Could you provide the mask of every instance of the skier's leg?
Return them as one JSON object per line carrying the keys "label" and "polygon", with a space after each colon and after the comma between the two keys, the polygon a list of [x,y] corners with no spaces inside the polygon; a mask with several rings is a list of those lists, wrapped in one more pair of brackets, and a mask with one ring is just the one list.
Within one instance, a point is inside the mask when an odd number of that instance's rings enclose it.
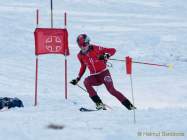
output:
{"label": "skier's leg", "polygon": [[96,109],[106,109],[100,98],[97,94],[98,93],[94,90],[93,86],[98,86],[102,84],[103,83],[98,80],[97,79],[93,74],[92,76],[88,76],[84,81],[84,84],[88,92],[90,97],[92,100],[96,105]]}
{"label": "skier's leg", "polygon": [[110,74],[109,71],[106,71],[104,74],[103,78],[103,82],[110,94],[114,96],[121,102],[127,98],[121,93],[114,88],[113,82]]}
{"label": "skier's leg", "polygon": [[113,82],[110,74],[109,71],[106,71],[104,78],[103,77],[104,83],[105,85],[110,94],[116,97],[127,109],[131,110],[132,107],[134,107],[126,97],[120,92],[114,88]]}
{"label": "skier's leg", "polygon": [[97,78],[93,75],[90,76],[89,75],[86,79],[85,77],[84,84],[88,92],[90,97],[97,95],[97,93],[94,89],[93,86],[98,86],[102,84],[96,79]]}

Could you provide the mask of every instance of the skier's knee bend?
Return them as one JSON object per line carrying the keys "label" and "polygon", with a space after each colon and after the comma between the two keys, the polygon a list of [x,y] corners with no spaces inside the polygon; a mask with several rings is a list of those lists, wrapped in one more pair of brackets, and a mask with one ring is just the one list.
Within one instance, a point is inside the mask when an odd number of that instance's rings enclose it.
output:
{"label": "skier's knee bend", "polygon": [[86,87],[90,85],[90,84],[88,79],[86,78],[84,81],[85,88]]}

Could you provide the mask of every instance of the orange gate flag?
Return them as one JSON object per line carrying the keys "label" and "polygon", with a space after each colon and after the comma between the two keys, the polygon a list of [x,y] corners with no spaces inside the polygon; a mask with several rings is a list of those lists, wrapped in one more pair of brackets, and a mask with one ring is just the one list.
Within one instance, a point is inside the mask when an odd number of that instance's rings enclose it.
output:
{"label": "orange gate flag", "polygon": [[126,73],[130,75],[131,73],[132,75],[132,58],[128,56],[126,58]]}
{"label": "orange gate flag", "polygon": [[63,29],[49,28],[36,28],[35,33],[34,31],[35,41],[35,53],[36,55],[47,54],[62,54],[66,56],[69,55],[68,40],[68,34],[67,29]]}

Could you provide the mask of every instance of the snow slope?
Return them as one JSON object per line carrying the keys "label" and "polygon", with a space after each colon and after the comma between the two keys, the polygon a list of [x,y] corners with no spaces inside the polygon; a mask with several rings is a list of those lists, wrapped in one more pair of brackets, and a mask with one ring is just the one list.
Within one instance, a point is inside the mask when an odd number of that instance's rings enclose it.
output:
{"label": "snow slope", "polygon": [[[133,65],[133,80],[135,99],[135,103],[138,109],[136,113],[137,124],[133,124],[133,112],[129,112],[115,99],[107,92],[104,86],[101,86],[96,89],[105,103],[112,107],[112,110],[89,113],[82,113],[77,110],[82,106],[93,108],[95,107],[86,93],[77,87],[68,84],[68,100],[64,99],[64,57],[57,55],[39,56],[39,106],[33,107],[34,99],[35,61],[34,48],[34,41],[33,32],[35,28],[35,9],[40,8],[40,27],[50,27],[50,6],[48,1],[44,1],[32,0],[28,1],[20,0],[0,0],[0,44],[1,48],[0,55],[0,89],[1,97],[17,97],[23,100],[25,106],[22,110],[17,108],[4,112],[0,112],[0,139],[13,140],[32,140],[36,139],[43,140],[57,140],[61,139],[72,140],[78,139],[79,140],[111,140],[115,139],[119,140],[156,139],[167,140],[186,139],[187,131],[187,123],[186,119],[187,113],[187,39],[187,4],[186,0],[97,0],[75,0],[71,1],[67,0],[54,0],[54,27],[63,27],[63,15],[65,10],[68,14],[68,25],[70,49],[71,54],[68,58],[68,81],[76,77],[79,70],[79,63],[76,56],[79,49],[76,45],[76,38],[79,33],[87,33],[90,37],[92,42],[98,44],[108,47],[115,47],[118,51],[113,58],[124,59],[125,56],[130,55],[135,61],[139,61],[174,65],[174,69],[170,70],[166,68],[149,66],[136,64]],[[125,96],[131,99],[130,79],[125,73],[125,68],[123,63],[119,62],[109,61],[114,65],[110,69],[116,88],[123,92]],[[47,125],[51,123],[64,125],[64,129],[60,130],[55,130],[47,129]],[[88,70],[79,84],[83,86],[82,81],[88,74]],[[180,135],[184,134],[184,136],[171,136],[173,133]],[[163,136],[166,133],[170,133],[170,136]]]}

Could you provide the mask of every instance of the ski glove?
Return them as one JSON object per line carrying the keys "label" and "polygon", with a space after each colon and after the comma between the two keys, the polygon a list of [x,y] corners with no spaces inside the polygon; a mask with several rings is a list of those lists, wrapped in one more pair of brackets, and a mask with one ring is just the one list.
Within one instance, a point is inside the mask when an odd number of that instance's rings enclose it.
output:
{"label": "ski glove", "polygon": [[106,53],[103,54],[99,56],[99,60],[105,60],[109,58],[110,56],[110,54]]}
{"label": "ski glove", "polygon": [[74,79],[71,81],[69,82],[73,85],[75,85],[79,82],[80,78],[78,77],[75,79]]}

